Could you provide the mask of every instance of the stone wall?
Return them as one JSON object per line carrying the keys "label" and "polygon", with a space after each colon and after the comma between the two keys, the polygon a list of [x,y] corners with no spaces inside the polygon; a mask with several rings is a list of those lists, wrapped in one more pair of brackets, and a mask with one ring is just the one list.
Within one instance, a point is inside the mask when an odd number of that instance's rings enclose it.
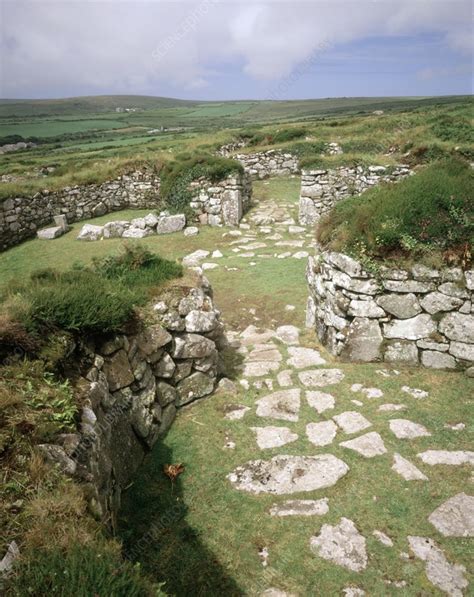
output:
{"label": "stone wall", "polygon": [[144,319],[146,323],[137,331],[105,337],[84,339],[74,356],[81,364],[82,376],[75,385],[78,397],[83,405],[78,432],[61,436],[57,445],[46,444],[39,447],[43,454],[85,485],[91,509],[98,519],[113,516],[118,511],[122,491],[130,482],[145,456],[170,427],[179,409],[195,400],[209,395],[214,391],[221,368],[219,353],[226,343],[219,312],[213,305],[212,292],[206,279],[199,272],[191,284],[183,282],[167,289],[158,302],[152,304]]}
{"label": "stone wall", "polygon": [[159,204],[159,194],[160,180],[153,171],[138,170],[129,174],[125,174],[114,180],[97,185],[93,184],[82,186],[67,187],[61,190],[52,192],[46,190],[37,193],[32,197],[15,197],[4,200],[0,215],[0,248],[3,250],[35,235],[38,229],[51,223],[55,215],[65,214],[69,223],[103,215],[107,213],[129,208],[156,208]]}
{"label": "stone wall", "polygon": [[331,170],[303,170],[302,175],[299,208],[299,222],[303,225],[312,225],[318,222],[322,216],[330,211],[337,201],[361,193],[370,188],[383,182],[395,182],[413,173],[407,166],[401,165],[390,170],[382,166],[372,166],[366,169],[360,166],[351,168],[347,167],[342,167]]}
{"label": "stone wall", "polygon": [[269,150],[269,151],[250,154],[237,154],[231,157],[237,160],[243,165],[245,170],[254,180],[258,179],[262,179],[273,176],[286,176],[299,173],[300,169],[298,160],[296,156],[290,153],[285,153],[278,150]]}
{"label": "stone wall", "polygon": [[307,278],[310,293],[307,306],[307,326],[315,329],[320,340],[333,354],[350,361],[386,361],[396,364],[419,365],[438,369],[465,369],[474,365],[474,270],[464,271],[458,268],[435,270],[417,264],[408,270],[382,268],[377,277],[368,274],[359,262],[341,253],[325,252],[308,259]]}
{"label": "stone wall", "polygon": [[248,173],[242,174],[238,173],[230,176],[223,180],[216,183],[210,182],[203,177],[191,183],[190,188],[196,193],[190,205],[196,214],[200,223],[215,226],[225,225],[234,226],[238,225],[244,213],[249,209],[252,195],[252,181]]}
{"label": "stone wall", "polygon": [[[55,215],[65,214],[69,223],[92,218],[123,209],[155,209],[160,207],[160,178],[153,172],[145,170],[127,173],[114,180],[98,185],[90,185],[69,187],[53,192],[46,190],[39,192],[32,197],[17,197],[4,200],[0,214],[0,250],[4,250],[35,235],[37,230],[51,223]],[[201,222],[217,225],[237,225],[250,204],[252,192],[251,179],[247,174],[236,174],[214,184],[202,178],[191,185],[197,190],[196,200],[192,204],[198,217]]]}

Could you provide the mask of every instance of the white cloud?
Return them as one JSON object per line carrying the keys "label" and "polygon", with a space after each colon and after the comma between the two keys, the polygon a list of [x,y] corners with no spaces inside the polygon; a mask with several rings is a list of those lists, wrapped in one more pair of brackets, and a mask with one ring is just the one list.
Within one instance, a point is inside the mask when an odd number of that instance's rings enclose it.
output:
{"label": "white cloud", "polygon": [[2,72],[0,95],[7,96],[36,92],[41,95],[49,89],[86,88],[91,92],[159,93],[159,85],[172,82],[178,88],[196,89],[206,85],[210,72],[223,65],[238,65],[246,75],[259,81],[276,81],[286,76],[324,42],[336,50],[339,45],[373,36],[392,36],[434,33],[443,36],[446,46],[461,53],[472,49],[472,27],[470,17],[470,3],[463,0],[378,0],[287,1],[277,0],[257,1],[205,0],[188,2],[155,0],[97,1],[51,0],[3,0],[0,47]]}

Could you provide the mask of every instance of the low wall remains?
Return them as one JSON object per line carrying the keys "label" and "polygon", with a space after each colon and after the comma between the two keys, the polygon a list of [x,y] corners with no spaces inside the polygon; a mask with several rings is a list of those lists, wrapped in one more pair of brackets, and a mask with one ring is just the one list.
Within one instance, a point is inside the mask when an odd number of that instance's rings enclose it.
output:
{"label": "low wall remains", "polygon": [[[4,250],[34,236],[38,230],[50,224],[56,215],[65,215],[69,223],[93,218],[124,209],[160,209],[160,180],[156,173],[146,170],[138,170],[131,173],[123,175],[114,180],[97,185],[93,184],[81,186],[67,187],[59,191],[44,190],[31,197],[17,197],[4,200],[0,212],[0,250]],[[250,175],[238,173],[216,183],[200,179],[190,186],[196,190],[196,197],[192,205],[200,222],[204,224],[217,225],[237,225],[250,204],[252,192]]]}
{"label": "low wall remains", "polygon": [[269,150],[264,152],[244,154],[237,154],[232,157],[240,162],[243,166],[245,170],[251,177],[254,180],[262,179],[274,176],[286,176],[299,173],[300,169],[298,160],[296,156],[290,153],[286,153],[278,150]]}
{"label": "low wall remains", "polygon": [[170,427],[179,409],[193,401],[209,395],[214,391],[220,369],[219,351],[225,346],[224,328],[218,311],[214,308],[211,289],[206,279],[199,273],[194,285],[169,287],[147,314],[146,322],[138,332],[85,339],[75,355],[82,364],[83,375],[76,384],[76,392],[83,407],[78,432],[60,436],[57,444],[44,444],[38,447],[46,458],[58,464],[62,470],[84,483],[92,512],[99,519],[113,517],[119,508],[122,490],[129,484],[145,456]]}
{"label": "low wall remains", "polygon": [[349,361],[385,361],[396,364],[418,365],[438,369],[466,369],[474,365],[474,270],[463,271],[459,268],[436,270],[418,264],[409,269],[396,269],[382,268],[376,278],[365,271],[361,263],[342,253],[324,252],[308,260],[307,275],[309,294],[307,306],[307,327],[314,328],[321,342],[335,355]]}
{"label": "low wall remains", "polygon": [[407,166],[401,165],[392,169],[382,166],[371,166],[366,169],[360,166],[356,167],[342,167],[330,170],[319,169],[302,171],[301,188],[299,206],[299,221],[301,225],[312,225],[318,222],[322,216],[329,212],[339,200],[359,194],[372,187],[384,182],[396,182],[413,173]]}

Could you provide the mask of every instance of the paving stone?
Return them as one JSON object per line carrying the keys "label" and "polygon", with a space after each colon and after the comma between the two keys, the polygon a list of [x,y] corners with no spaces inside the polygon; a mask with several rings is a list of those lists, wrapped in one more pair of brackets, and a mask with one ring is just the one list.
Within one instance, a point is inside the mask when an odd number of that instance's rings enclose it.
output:
{"label": "paving stone", "polygon": [[418,457],[422,459],[422,461],[429,465],[450,465],[457,466],[467,464],[474,465],[474,451],[459,451],[437,450],[429,450],[417,454]]}
{"label": "paving stone", "polygon": [[367,458],[371,458],[380,455],[385,454],[387,451],[380,435],[376,432],[371,432],[354,439],[340,443],[340,446],[353,450]]}
{"label": "paving stone", "polygon": [[290,390],[281,390],[261,398],[256,401],[257,407],[256,416],[292,421],[293,422],[298,421],[300,405],[300,389],[292,389]]}
{"label": "paving stone", "polygon": [[275,337],[275,331],[267,329],[261,331],[254,325],[249,325],[245,330],[241,332],[240,336],[242,345],[246,346],[266,343],[271,339]]}
{"label": "paving stone", "polygon": [[366,395],[366,397],[370,399],[374,399],[383,397],[383,391],[377,388],[366,388],[361,384],[353,384],[351,387],[351,391],[356,392],[360,392]]}
{"label": "paving stone", "polygon": [[296,595],[288,593],[279,589],[275,588],[272,587],[267,589],[261,593],[260,592],[260,597],[296,597]]}
{"label": "paving stone", "polygon": [[302,384],[307,387],[323,387],[329,385],[339,384],[345,377],[344,373],[339,369],[320,369],[318,370],[304,371],[298,374],[298,376]]}
{"label": "paving stone", "polygon": [[411,462],[404,458],[398,453],[394,453],[393,464],[391,468],[406,480],[408,481],[417,480],[428,480],[428,478],[414,465]]}
{"label": "paving stone", "polygon": [[251,430],[256,433],[256,439],[258,447],[261,449],[280,447],[297,440],[299,436],[286,427],[280,427],[268,426],[266,427],[251,427]]}
{"label": "paving stone", "polygon": [[226,414],[225,415],[225,419],[230,420],[241,420],[250,409],[251,408],[244,405],[233,404],[229,404],[231,405],[226,405],[225,410]]}
{"label": "paving stone", "polygon": [[456,564],[450,564],[447,560],[443,552],[432,539],[418,536],[408,536],[408,541],[411,549],[416,556],[418,558],[425,562],[425,570],[427,578],[433,585],[449,595],[453,597],[462,597],[464,589],[468,586],[468,582],[464,575],[466,571],[464,566]]}
{"label": "paving stone", "polygon": [[347,411],[333,417],[333,419],[337,424],[345,433],[350,434],[358,432],[363,430],[371,426],[371,423],[362,415],[358,412],[354,411]]}
{"label": "paving stone", "polygon": [[290,325],[284,325],[286,326],[281,326],[277,328],[276,333],[276,338],[283,342],[284,344],[291,345],[299,345],[299,335],[300,331],[297,327]]}
{"label": "paving stone", "polygon": [[331,561],[351,571],[359,572],[365,569],[367,565],[366,539],[360,534],[355,525],[351,520],[342,517],[337,525],[323,525],[318,536],[313,536],[310,540],[310,545],[312,552],[324,559]]}
{"label": "paving stone", "polygon": [[337,433],[337,425],[332,421],[324,421],[320,422],[307,424],[306,429],[306,433],[309,440],[313,445],[320,446],[325,446],[332,443]]}
{"label": "paving stone", "polygon": [[344,597],[362,597],[366,595],[365,591],[359,588],[350,586],[343,589],[343,591]]}
{"label": "paving stone", "polygon": [[389,537],[384,533],[383,532],[378,530],[374,530],[372,534],[379,542],[388,547],[393,547],[393,542],[390,537]]}
{"label": "paving stone", "polygon": [[296,516],[315,516],[313,515],[321,516],[327,514],[329,510],[328,502],[328,498],[323,498],[318,500],[288,500],[280,504],[274,504],[270,510],[270,515],[279,517]]}
{"label": "paving stone", "polygon": [[390,429],[398,439],[414,439],[420,437],[424,437],[431,436],[431,434],[423,425],[415,423],[409,420],[403,419],[391,419],[389,422]]}
{"label": "paving stone", "polygon": [[258,361],[246,363],[243,374],[248,377],[259,377],[267,375],[274,371],[278,370],[280,366],[279,362],[275,361]]}
{"label": "paving stone", "polygon": [[407,409],[407,405],[403,404],[385,403],[387,404],[380,405],[378,409],[379,412],[387,412],[402,411]]}
{"label": "paving stone", "polygon": [[285,370],[278,373],[277,378],[278,384],[282,387],[289,387],[293,385],[292,377],[292,373],[294,373],[290,370]]}
{"label": "paving stone", "polygon": [[408,386],[402,386],[401,391],[406,393],[417,399],[423,399],[428,397],[429,396],[429,392],[420,389],[414,388],[412,388]]}
{"label": "paving stone", "polygon": [[335,485],[339,479],[346,475],[349,469],[346,463],[330,454],[325,454],[316,456],[302,456],[280,455],[273,457],[270,461],[261,460],[249,461],[245,465],[238,467],[227,477],[236,489],[256,494],[267,493],[280,495],[289,494],[326,488]]}
{"label": "paving stone", "polygon": [[474,496],[467,495],[463,492],[452,497],[439,506],[428,518],[429,522],[443,535],[447,537],[474,537]]}
{"label": "paving stone", "polygon": [[288,350],[290,357],[287,362],[288,365],[299,369],[301,369],[325,364],[326,362],[320,355],[318,351],[309,348],[299,347],[290,347]]}
{"label": "paving stone", "polygon": [[310,407],[314,408],[319,414],[323,413],[327,410],[333,409],[335,405],[335,401],[334,397],[330,394],[322,392],[316,391],[306,391],[306,399]]}

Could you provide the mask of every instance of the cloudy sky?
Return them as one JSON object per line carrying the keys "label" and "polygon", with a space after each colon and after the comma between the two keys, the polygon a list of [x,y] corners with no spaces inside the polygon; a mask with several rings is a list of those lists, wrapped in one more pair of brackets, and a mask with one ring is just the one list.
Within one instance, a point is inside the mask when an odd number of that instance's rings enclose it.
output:
{"label": "cloudy sky", "polygon": [[199,99],[271,98],[276,99],[352,96],[472,94],[472,4],[466,0],[201,0],[0,0],[0,98],[44,98],[102,94],[140,94]]}

